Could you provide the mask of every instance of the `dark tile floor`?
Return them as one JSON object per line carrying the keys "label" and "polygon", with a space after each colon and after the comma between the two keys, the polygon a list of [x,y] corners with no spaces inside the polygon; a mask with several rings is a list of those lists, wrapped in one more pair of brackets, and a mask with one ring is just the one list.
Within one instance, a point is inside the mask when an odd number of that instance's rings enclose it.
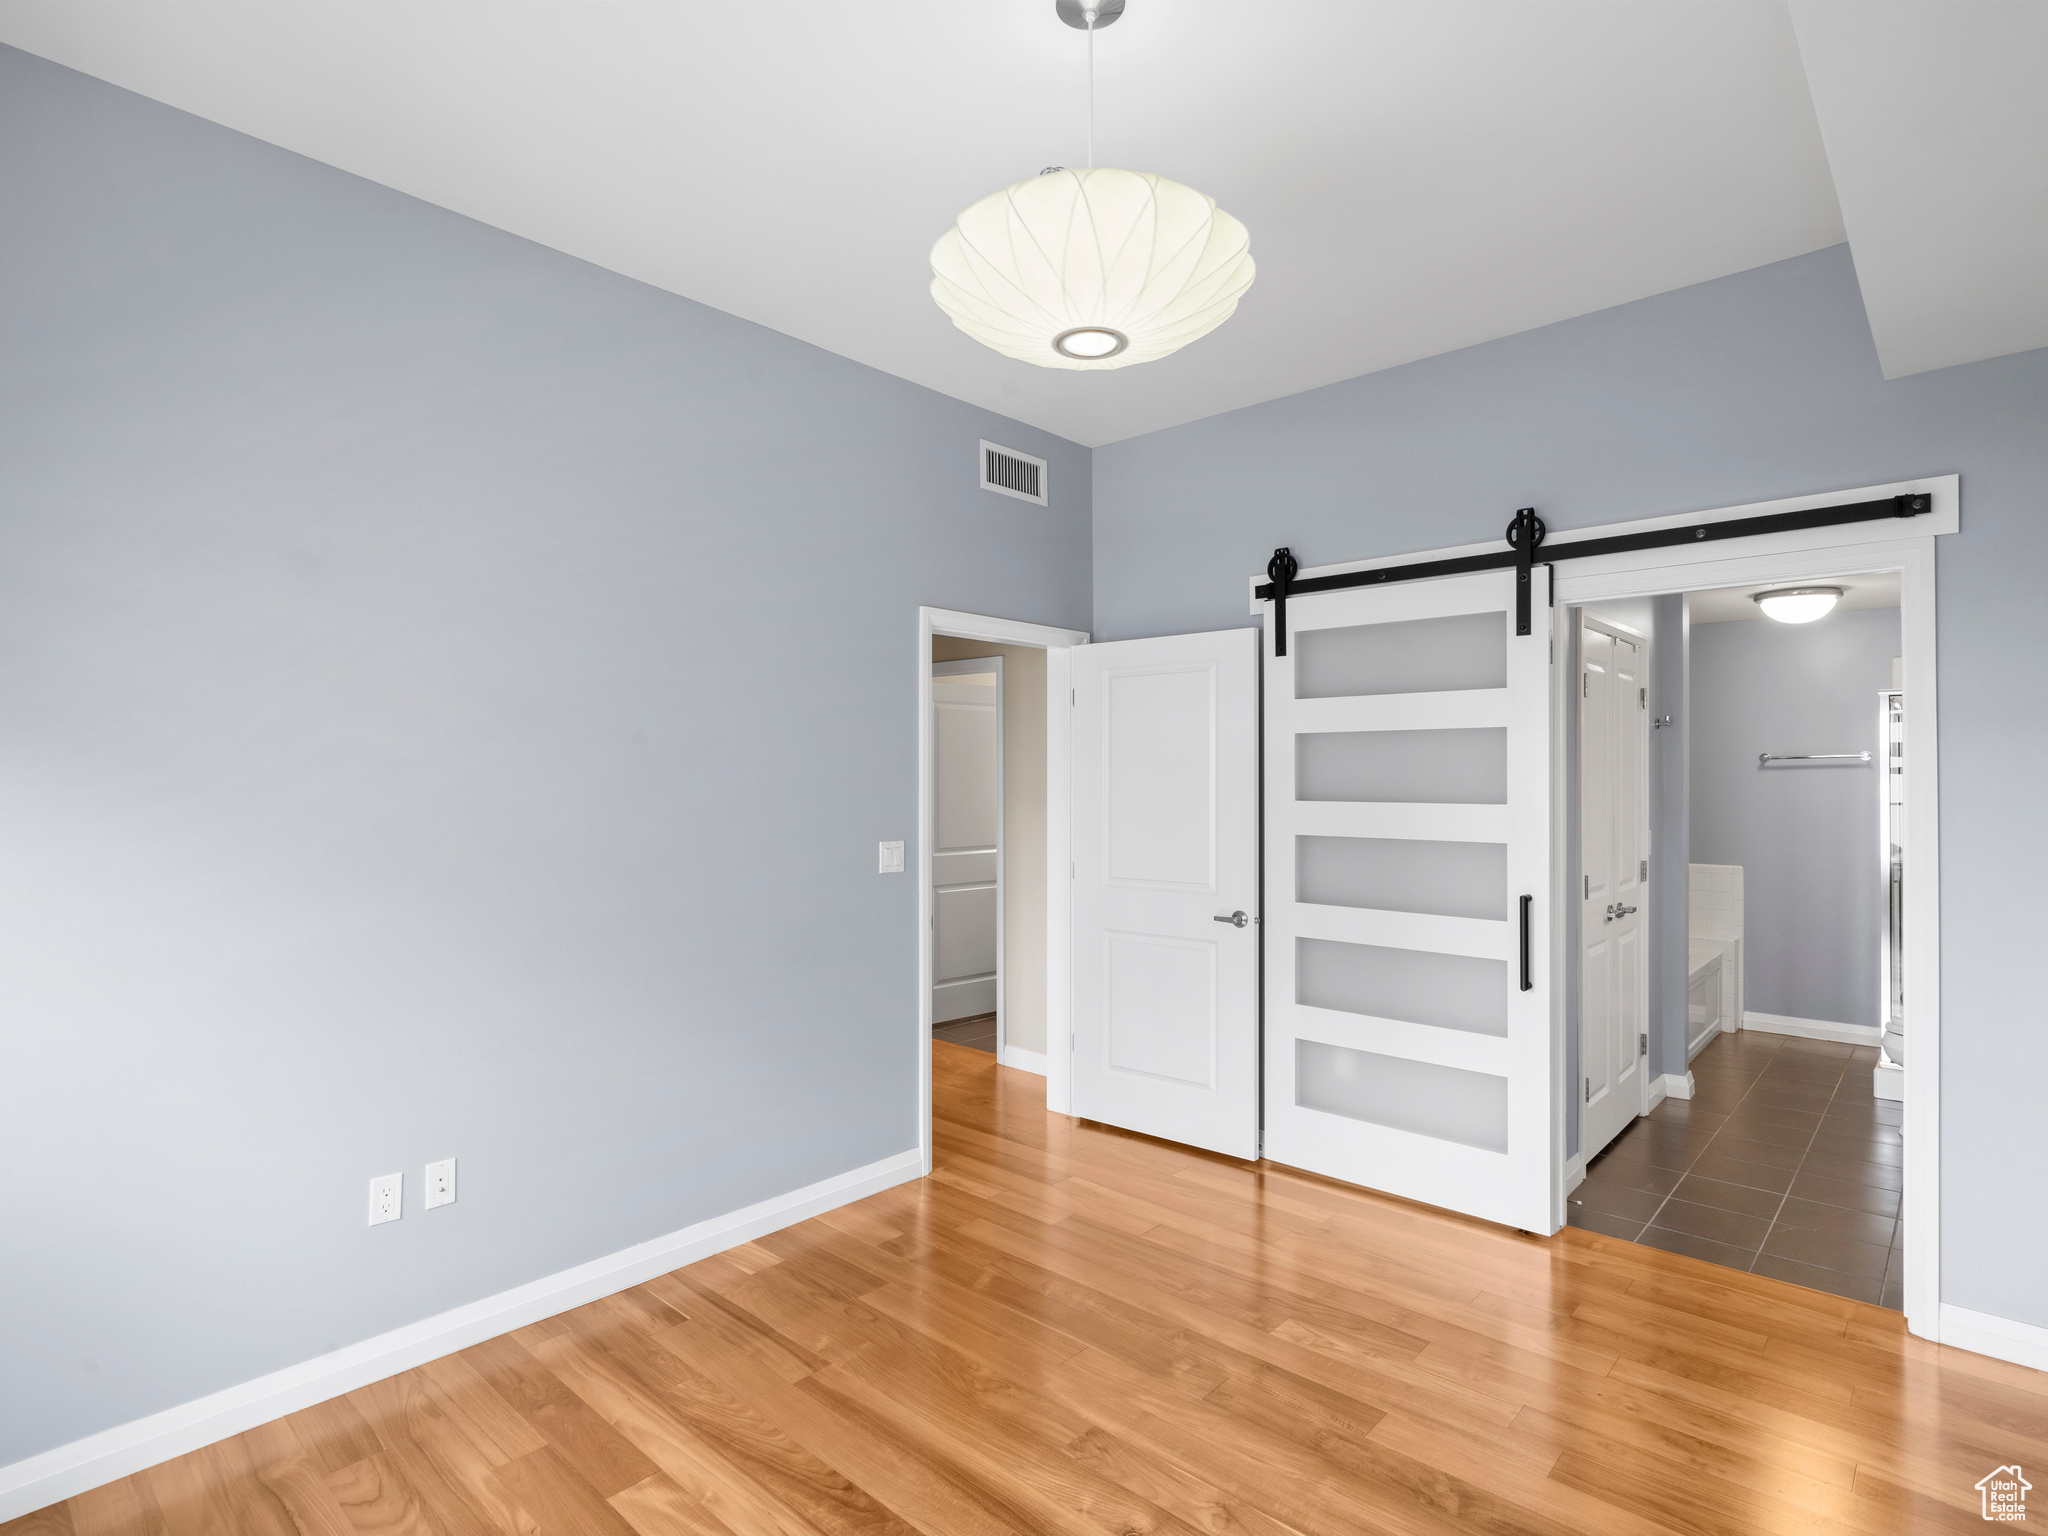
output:
{"label": "dark tile floor", "polygon": [[1584,1182],[1567,1198],[1571,1225],[1902,1310],[1901,1105],[1871,1095],[1876,1050],[1747,1030],[1723,1034],[1693,1060],[1694,1099],[1665,1101],[1616,1138],[1590,1165]]}
{"label": "dark tile floor", "polygon": [[993,1054],[997,1053],[997,1018],[994,1012],[947,1021],[934,1027],[934,1038]]}

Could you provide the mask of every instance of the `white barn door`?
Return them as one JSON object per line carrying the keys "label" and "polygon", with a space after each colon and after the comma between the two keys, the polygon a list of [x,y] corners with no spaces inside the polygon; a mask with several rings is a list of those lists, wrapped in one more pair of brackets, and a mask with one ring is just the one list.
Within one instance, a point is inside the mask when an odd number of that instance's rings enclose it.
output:
{"label": "white barn door", "polygon": [[1070,741],[1073,965],[1072,1108],[1079,1116],[1246,1159],[1258,1156],[1258,966],[1257,631],[1241,630],[1085,645],[1070,652],[1073,689]]}
{"label": "white barn door", "polygon": [[1548,943],[1551,896],[1550,621],[1543,570],[1535,573],[1530,636],[1515,635],[1515,572],[1499,571],[1288,598],[1289,655],[1275,656],[1270,619],[1265,649],[1266,876],[1265,1155],[1282,1163],[1535,1232],[1552,1232],[1556,1118]]}

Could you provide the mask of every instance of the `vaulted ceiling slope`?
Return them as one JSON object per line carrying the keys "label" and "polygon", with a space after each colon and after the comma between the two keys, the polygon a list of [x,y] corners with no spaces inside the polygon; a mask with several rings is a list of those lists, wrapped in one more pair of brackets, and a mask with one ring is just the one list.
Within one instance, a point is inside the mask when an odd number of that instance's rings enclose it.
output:
{"label": "vaulted ceiling slope", "polygon": [[[1250,227],[1260,276],[1234,320],[1179,355],[1098,375],[1044,370],[995,355],[957,332],[927,297],[929,246],[965,204],[1050,164],[1085,164],[1085,42],[1042,0],[927,0],[881,6],[799,0],[710,3],[216,3],[212,0],[9,0],[0,6],[1,41],[614,270],[1094,446],[1787,258],[1845,238],[1827,155],[1857,166],[1857,250],[1886,239],[1898,213],[1853,90],[1824,147],[1800,53],[1852,71],[1870,43],[1840,19],[1793,20],[1780,0],[1512,0],[1508,3],[1227,3],[1139,0],[1097,40],[1098,161],[1172,176],[1210,194]],[[1927,324],[1911,293],[1926,273],[1952,274],[1917,246],[1887,264],[1887,300],[1905,331]],[[1907,360],[1946,353],[1915,340],[1884,351]],[[1925,18],[1892,29],[1924,48]]]}
{"label": "vaulted ceiling slope", "polygon": [[1883,371],[1888,379],[2048,345],[2048,18],[2043,0],[1972,0],[1968,3],[1930,3],[1926,0],[1801,0],[1792,10]]}

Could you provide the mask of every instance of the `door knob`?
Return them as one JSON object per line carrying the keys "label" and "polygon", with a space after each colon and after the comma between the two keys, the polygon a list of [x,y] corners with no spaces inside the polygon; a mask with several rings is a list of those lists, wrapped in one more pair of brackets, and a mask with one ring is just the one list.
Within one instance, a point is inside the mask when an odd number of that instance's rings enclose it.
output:
{"label": "door knob", "polygon": [[1637,906],[1618,904],[1613,908],[1613,914],[1617,919],[1632,914],[1639,910]]}
{"label": "door knob", "polygon": [[1226,916],[1220,915],[1214,917],[1213,921],[1229,924],[1238,928],[1242,928],[1248,925],[1249,920],[1247,914],[1242,910],[1238,910]]}

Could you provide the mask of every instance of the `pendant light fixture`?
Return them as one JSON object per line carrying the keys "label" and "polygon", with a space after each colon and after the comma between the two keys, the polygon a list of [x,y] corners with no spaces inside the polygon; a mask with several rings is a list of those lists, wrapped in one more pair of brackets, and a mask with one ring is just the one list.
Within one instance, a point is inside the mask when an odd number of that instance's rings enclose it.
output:
{"label": "pendant light fixture", "polygon": [[1766,616],[1783,623],[1798,624],[1812,622],[1823,617],[1833,609],[1844,592],[1839,586],[1809,586],[1773,590],[1754,594],[1753,598]]}
{"label": "pendant light fixture", "polygon": [[1091,371],[1125,367],[1169,355],[1228,320],[1255,275],[1245,227],[1203,194],[1159,175],[1094,166],[1093,35],[1122,14],[1125,0],[1056,0],[1060,19],[1087,32],[1089,81],[1088,169],[1054,166],[986,197],[964,211],[933,247],[931,294],[960,330],[1000,353],[1044,367]]}

